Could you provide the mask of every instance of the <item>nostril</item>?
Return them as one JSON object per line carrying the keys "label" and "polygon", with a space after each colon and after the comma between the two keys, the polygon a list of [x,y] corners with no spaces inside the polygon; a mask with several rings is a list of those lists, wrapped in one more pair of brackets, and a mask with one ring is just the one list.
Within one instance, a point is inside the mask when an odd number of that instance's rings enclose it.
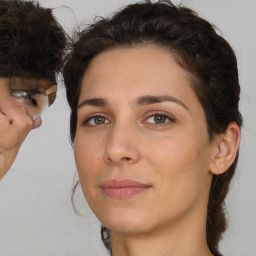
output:
{"label": "nostril", "polygon": [[122,160],[126,161],[130,161],[132,159],[128,157],[123,157]]}
{"label": "nostril", "polygon": [[120,138],[114,138],[116,139],[115,141],[112,137],[111,143],[110,141],[105,147],[103,157],[104,155],[104,161],[105,161],[109,164],[114,164],[119,165],[136,163],[140,158],[140,154],[138,149],[135,144],[135,146],[122,139],[121,141]]}

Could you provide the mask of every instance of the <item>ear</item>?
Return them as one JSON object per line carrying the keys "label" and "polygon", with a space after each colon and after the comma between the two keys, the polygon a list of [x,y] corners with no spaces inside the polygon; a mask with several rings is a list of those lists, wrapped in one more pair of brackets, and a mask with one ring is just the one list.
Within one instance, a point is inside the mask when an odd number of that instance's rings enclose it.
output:
{"label": "ear", "polygon": [[217,135],[215,139],[214,151],[213,160],[210,165],[210,169],[209,169],[212,174],[218,175],[223,173],[228,170],[229,167],[231,166],[235,159],[238,149],[241,135],[239,126],[235,122],[231,122],[227,128],[225,133]]}

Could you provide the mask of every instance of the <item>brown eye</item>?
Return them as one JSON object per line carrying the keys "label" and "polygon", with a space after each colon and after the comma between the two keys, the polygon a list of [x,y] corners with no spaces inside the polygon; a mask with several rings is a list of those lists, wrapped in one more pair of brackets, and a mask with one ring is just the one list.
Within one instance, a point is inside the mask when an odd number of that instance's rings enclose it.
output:
{"label": "brown eye", "polygon": [[155,115],[154,118],[154,122],[157,124],[161,124],[166,122],[167,118],[166,116],[159,115]]}
{"label": "brown eye", "polygon": [[105,123],[105,118],[103,117],[96,117],[95,116],[94,121],[96,125],[103,124]]}
{"label": "brown eye", "polygon": [[172,122],[175,122],[174,118],[168,116],[164,114],[156,114],[149,116],[147,119],[147,123],[154,124],[158,125],[165,124]]}
{"label": "brown eye", "polygon": [[102,116],[94,116],[92,117],[91,117],[84,122],[84,125],[89,126],[94,126],[106,124],[111,122],[106,118]]}

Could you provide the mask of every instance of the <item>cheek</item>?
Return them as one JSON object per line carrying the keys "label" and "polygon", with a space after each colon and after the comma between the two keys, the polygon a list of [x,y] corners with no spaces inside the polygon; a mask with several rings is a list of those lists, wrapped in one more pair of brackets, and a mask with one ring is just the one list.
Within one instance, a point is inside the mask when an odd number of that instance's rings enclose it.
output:
{"label": "cheek", "polygon": [[[149,159],[151,165],[157,165],[167,167],[171,170],[172,169],[179,168],[186,165],[191,163],[197,158],[199,153],[194,151],[198,151],[195,144],[188,141],[185,136],[181,136],[177,133],[171,136],[166,136],[165,138],[157,139],[155,142],[152,138],[149,142],[147,147],[145,147],[145,151],[146,159]],[[155,145],[154,147],[150,147],[149,145]]]}
{"label": "cheek", "polygon": [[167,197],[172,198],[177,202],[182,201],[186,198],[190,200],[203,190],[208,176],[209,159],[206,145],[198,139],[188,139],[184,136],[174,136],[176,137],[169,138],[162,142],[160,146],[155,148],[153,153],[148,152],[148,159],[150,159],[150,166],[154,166],[159,180],[160,188],[162,194],[167,195]]}
{"label": "cheek", "polygon": [[86,136],[83,132],[78,129],[78,130],[74,139],[74,150],[75,160],[78,168],[79,168],[78,172],[84,170],[82,169],[87,169],[94,165],[97,161],[100,152],[102,148],[102,145],[100,145],[100,141],[95,139],[93,136],[88,135]]}
{"label": "cheek", "polygon": [[95,140],[91,139],[90,136],[81,136],[81,133],[78,132],[75,137],[74,144],[74,152],[75,160],[81,184],[83,188],[88,188],[87,184],[92,184],[92,181],[97,173],[97,168],[99,164],[99,151],[103,149],[101,149],[99,144],[95,143]]}
{"label": "cheek", "polygon": [[77,134],[74,141],[74,153],[76,165],[82,190],[86,200],[91,207],[92,207],[91,202],[95,201],[94,200],[94,186],[97,175],[96,167],[97,159],[96,154],[93,152],[97,152],[95,147],[97,146],[94,144],[91,145],[91,141],[88,139],[79,136],[79,133],[77,137]]}

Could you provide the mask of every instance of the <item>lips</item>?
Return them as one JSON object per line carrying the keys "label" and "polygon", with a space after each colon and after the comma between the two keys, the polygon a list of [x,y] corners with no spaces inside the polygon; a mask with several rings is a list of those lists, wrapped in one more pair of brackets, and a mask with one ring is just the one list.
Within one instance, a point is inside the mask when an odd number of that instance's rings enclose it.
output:
{"label": "lips", "polygon": [[108,180],[101,184],[101,187],[104,195],[116,199],[125,199],[141,193],[147,190],[152,187],[151,185],[140,183],[140,182],[128,179],[118,180],[110,179],[112,180]]}

